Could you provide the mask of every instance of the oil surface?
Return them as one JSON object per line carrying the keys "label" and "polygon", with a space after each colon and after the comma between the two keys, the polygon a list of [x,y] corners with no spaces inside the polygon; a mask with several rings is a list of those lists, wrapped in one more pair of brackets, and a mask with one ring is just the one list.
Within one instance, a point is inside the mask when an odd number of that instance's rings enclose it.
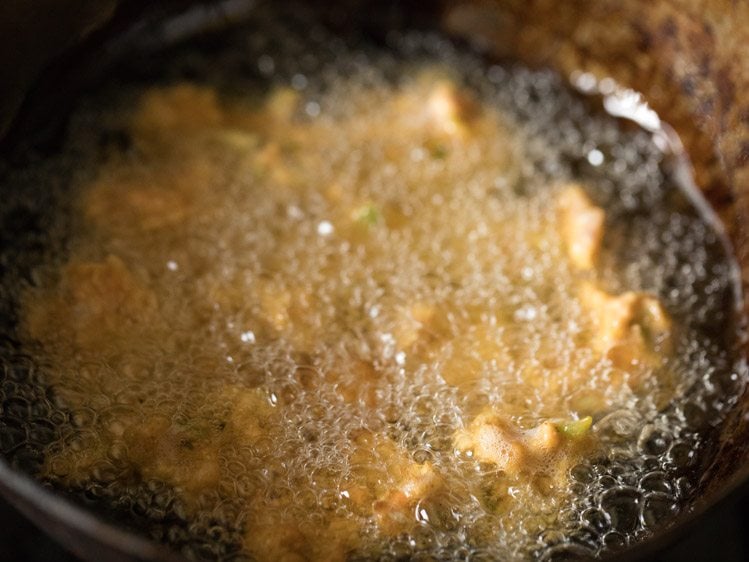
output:
{"label": "oil surface", "polygon": [[[199,559],[503,559],[598,553],[634,542],[688,505],[709,432],[731,405],[743,380],[731,354],[732,276],[720,236],[671,179],[668,160],[645,131],[626,128],[569,91],[554,73],[493,65],[437,36],[414,33],[392,34],[385,45],[339,40],[301,16],[259,14],[246,30],[225,37],[221,48],[172,52],[164,83],[117,85],[90,99],[74,117],[61,157],[9,177],[30,189],[6,203],[8,209],[35,209],[38,191],[57,202],[24,247],[43,247],[44,263],[22,280],[10,269],[3,283],[4,300],[21,302],[17,334],[35,360],[5,359],[27,377],[4,382],[3,422],[10,438],[2,451],[50,485],[115,514],[118,520]],[[651,349],[656,358],[623,365],[594,346],[597,328],[580,292],[590,285],[609,295],[648,294],[663,306],[671,322],[669,350],[659,340]],[[583,439],[516,470],[475,460],[456,438],[486,411],[500,415],[523,432],[551,420],[594,422]],[[593,268],[578,268],[570,261],[560,228],[559,201],[572,183],[579,184],[592,205],[606,212],[603,244]],[[24,389],[41,381],[48,390],[43,400]]]}

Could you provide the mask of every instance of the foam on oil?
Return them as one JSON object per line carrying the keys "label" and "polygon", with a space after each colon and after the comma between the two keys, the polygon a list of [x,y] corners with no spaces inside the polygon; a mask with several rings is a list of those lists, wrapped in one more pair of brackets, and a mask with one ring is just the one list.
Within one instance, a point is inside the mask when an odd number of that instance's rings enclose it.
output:
{"label": "foam on oil", "polygon": [[[554,73],[493,65],[437,36],[415,33],[391,34],[386,45],[338,40],[310,22],[259,12],[244,31],[229,35],[210,56],[188,48],[172,54],[166,72],[171,83],[200,82],[196,122],[219,110],[222,135],[197,140],[189,130],[162,137],[143,107],[158,107],[159,97],[136,83],[107,90],[77,112],[61,157],[9,177],[31,189],[6,203],[8,209],[35,208],[33,193],[66,194],[58,178],[70,177],[77,198],[71,209],[42,217],[36,238],[45,248],[45,263],[28,279],[5,277],[2,294],[42,310],[41,344],[25,343],[40,367],[28,381],[5,380],[3,420],[8,435],[24,432],[3,451],[25,467],[24,455],[37,456],[36,469],[48,485],[62,489],[195,558],[268,558],[279,545],[254,538],[265,533],[289,543],[316,537],[356,535],[356,543],[341,546],[352,559],[436,558],[441,560],[535,558],[603,552],[636,541],[689,504],[709,433],[731,406],[744,381],[731,346],[733,303],[732,267],[719,235],[674,183],[667,158],[644,130],[627,130],[569,91]],[[578,343],[587,323],[576,296],[578,282],[555,235],[554,197],[568,181],[580,181],[607,214],[605,245],[596,279],[611,292],[644,291],[657,295],[679,326],[674,356],[666,363],[670,384],[646,383],[638,393],[619,383],[612,365]],[[524,428],[549,418],[592,413],[598,448],[571,470],[565,487],[516,482],[455,452],[452,436],[486,407],[501,411]],[[393,486],[407,462],[431,463],[447,484],[438,501],[418,505],[402,532],[386,533],[355,499]],[[107,295],[124,290],[118,326],[88,326],[68,317],[64,279],[91,274],[64,264],[102,262],[116,254],[125,273]],[[436,141],[420,129],[419,106],[443,78],[464,87],[482,107],[481,130],[466,142]],[[272,85],[287,88],[293,109],[288,127],[251,121]],[[403,344],[415,338],[401,312],[416,303],[439,311],[425,343]],[[127,214],[141,202],[124,194],[147,183],[177,185],[178,197],[148,203],[145,213]],[[157,433],[179,435],[174,452],[152,442]],[[322,559],[332,554],[316,543],[296,556]],[[42,400],[23,386],[30,380],[51,387]],[[184,463],[186,474],[152,459]],[[282,95],[275,110],[286,112]],[[292,521],[296,534],[281,530]]]}

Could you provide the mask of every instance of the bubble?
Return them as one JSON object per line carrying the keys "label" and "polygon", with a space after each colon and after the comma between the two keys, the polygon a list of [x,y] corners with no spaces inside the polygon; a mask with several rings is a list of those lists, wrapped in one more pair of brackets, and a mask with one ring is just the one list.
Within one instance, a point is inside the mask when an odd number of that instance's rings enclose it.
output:
{"label": "bubble", "polygon": [[334,228],[331,222],[327,221],[321,221],[317,226],[317,231],[320,236],[328,236],[334,232]]}
{"label": "bubble", "polygon": [[627,545],[627,540],[625,535],[616,531],[612,531],[603,536],[603,543],[606,548],[612,550],[617,550],[622,548]]}
{"label": "bubble", "polygon": [[272,75],[275,68],[275,64],[273,58],[266,54],[262,54],[258,59],[258,68],[262,74],[268,75]]}
{"label": "bubble", "polygon": [[551,562],[556,562],[577,561],[583,559],[590,559],[596,552],[579,545],[565,544],[563,545],[559,545],[547,550],[540,559],[541,560]]}
{"label": "bubble", "polygon": [[604,156],[602,152],[598,149],[594,149],[587,153],[586,157],[589,163],[593,166],[600,166],[604,161]]}
{"label": "bubble", "polygon": [[638,439],[638,446],[643,453],[653,455],[658,455],[663,453],[668,449],[670,442],[670,437],[666,434],[657,430],[653,425],[646,425],[642,430]]}
{"label": "bubble", "polygon": [[648,528],[655,528],[668,522],[678,513],[678,505],[670,495],[660,492],[654,492],[644,496],[642,503],[642,511],[641,516],[642,524]]}
{"label": "bubble", "polygon": [[666,493],[670,493],[672,486],[668,474],[662,471],[653,471],[642,476],[639,485],[640,489],[647,491]]}
{"label": "bubble", "polygon": [[684,469],[690,466],[694,462],[695,452],[692,446],[688,443],[676,442],[672,446],[668,452],[667,460],[675,469]]}
{"label": "bubble", "polygon": [[628,488],[614,488],[606,491],[602,494],[601,501],[601,508],[611,522],[611,526],[618,531],[625,534],[633,532],[637,527],[640,508],[640,494],[636,489]]}
{"label": "bubble", "polygon": [[307,87],[308,83],[308,78],[303,74],[299,73],[292,76],[291,83],[292,87],[297,90],[303,90]]}

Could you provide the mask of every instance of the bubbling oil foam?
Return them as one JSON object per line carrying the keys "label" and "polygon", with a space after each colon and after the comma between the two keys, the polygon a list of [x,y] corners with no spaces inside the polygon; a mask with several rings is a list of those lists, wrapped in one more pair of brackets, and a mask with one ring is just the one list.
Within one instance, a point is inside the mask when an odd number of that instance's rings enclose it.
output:
{"label": "bubbling oil foam", "polygon": [[[2,282],[4,301],[20,300],[19,287],[51,287],[67,259],[98,259],[111,252],[136,267],[156,295],[165,323],[130,347],[113,340],[92,354],[72,358],[64,337],[18,353],[18,334],[8,327],[4,355],[2,452],[18,466],[41,475],[47,483],[195,559],[244,559],[244,534],[271,512],[295,521],[303,529],[320,529],[336,517],[361,521],[362,531],[351,559],[487,560],[595,555],[636,542],[689,505],[711,431],[732,405],[745,378],[733,355],[731,264],[716,230],[693,208],[673,180],[668,160],[644,130],[628,131],[570,91],[556,74],[513,66],[493,66],[439,36],[409,32],[389,34],[386,44],[339,39],[297,13],[274,14],[261,7],[245,29],[223,37],[223,47],[209,54],[185,47],[157,66],[171,81],[196,80],[218,87],[226,100],[258,99],[272,85],[289,87],[301,98],[294,118],[315,126],[316,143],[297,140],[310,153],[296,157],[303,172],[294,193],[261,191],[247,176],[231,173],[233,161],[226,159],[226,175],[209,174],[195,206],[206,211],[157,235],[123,223],[102,234],[64,206],[65,177],[83,194],[113,158],[132,167],[151,165],[133,146],[122,114],[133,113],[143,85],[115,85],[76,113],[61,157],[9,176],[15,186],[5,208],[38,214],[38,225],[27,235],[13,231],[22,248],[43,247],[35,259],[47,263],[28,274],[27,257],[3,250],[11,267]],[[496,487],[497,471],[455,454],[452,436],[486,405],[508,409],[519,425],[529,427],[570,405],[565,394],[553,404],[544,386],[558,369],[576,369],[586,352],[575,345],[582,314],[572,297],[575,283],[556,246],[547,242],[539,253],[524,238],[549,223],[555,186],[566,181],[581,181],[609,218],[599,277],[612,291],[639,290],[657,294],[680,327],[673,361],[676,400],[659,402],[648,394],[607,395],[608,410],[595,421],[598,452],[570,470],[567,491],[526,496],[520,486],[478,499],[472,491]],[[148,421],[158,411],[169,412],[172,426],[190,430],[198,449],[225,429],[232,388],[258,389],[252,408],[277,412],[262,429],[268,436],[206,450],[217,457],[222,476],[217,485],[192,503],[180,486],[140,474],[119,434],[132,416]],[[364,430],[386,438],[418,463],[430,462],[449,484],[442,506],[420,505],[413,513],[419,525],[389,538],[353,507],[348,483],[358,471],[356,436]],[[424,69],[439,69],[497,114],[497,135],[458,157],[404,135],[380,108]],[[501,367],[487,359],[469,393],[443,382],[440,363],[399,354],[395,309],[413,302],[448,302],[455,315],[442,329],[457,347],[484,337],[465,326],[506,325],[502,349],[515,360]],[[303,343],[269,335],[259,324],[257,279],[307,295],[315,304],[303,327],[315,337]],[[338,238],[339,216],[333,216],[319,186],[359,185],[351,207],[395,208],[388,220],[405,227],[367,231],[373,239],[358,250]],[[327,374],[347,370],[361,378],[359,358],[375,365],[380,380],[370,388],[378,409],[368,407],[366,389],[353,401],[341,400],[338,386],[320,384]],[[388,452],[367,444],[372,471],[389,486]],[[586,386],[604,386],[612,372],[604,363],[587,360]],[[530,363],[542,373],[539,390],[529,393],[522,368]],[[32,197],[43,192],[57,201],[58,214],[42,214]],[[501,500],[515,494],[534,504]],[[286,322],[282,310],[269,321]]]}

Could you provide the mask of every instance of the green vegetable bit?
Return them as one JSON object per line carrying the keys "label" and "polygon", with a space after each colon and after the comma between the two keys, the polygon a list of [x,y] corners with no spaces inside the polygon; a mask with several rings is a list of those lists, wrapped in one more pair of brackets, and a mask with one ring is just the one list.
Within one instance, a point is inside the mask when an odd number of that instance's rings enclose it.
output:
{"label": "green vegetable bit", "polygon": [[354,211],[352,215],[357,222],[372,226],[378,223],[381,218],[381,214],[377,207],[372,204],[366,204]]}
{"label": "green vegetable bit", "polygon": [[592,425],[592,416],[588,416],[578,420],[565,420],[555,424],[559,432],[566,437],[572,439],[580,439],[588,433]]}
{"label": "green vegetable bit", "polygon": [[448,148],[443,145],[439,144],[432,147],[431,150],[431,154],[434,159],[442,160],[446,158],[448,154]]}

